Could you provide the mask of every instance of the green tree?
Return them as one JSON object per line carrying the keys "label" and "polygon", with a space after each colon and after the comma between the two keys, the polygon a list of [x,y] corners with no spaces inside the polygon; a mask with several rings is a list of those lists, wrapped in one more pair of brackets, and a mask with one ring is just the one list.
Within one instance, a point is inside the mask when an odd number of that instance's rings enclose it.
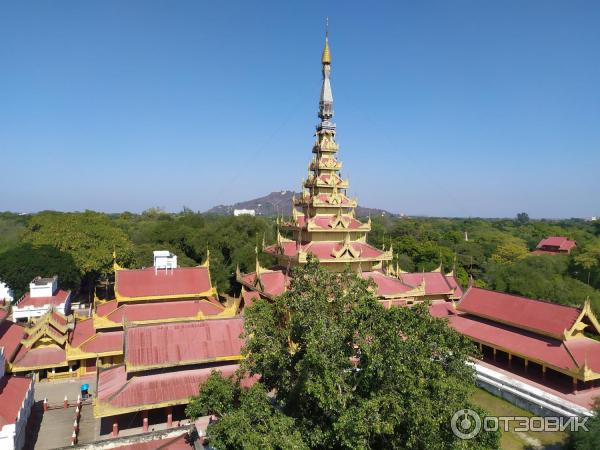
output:
{"label": "green tree", "polygon": [[[387,310],[380,305],[372,293],[372,284],[349,272],[338,274],[327,272],[311,259],[305,267],[297,270],[288,291],[272,301],[259,301],[245,311],[245,335],[247,339],[243,366],[248,372],[262,375],[252,401],[270,412],[264,415],[288,419],[310,448],[418,449],[439,448],[497,448],[498,433],[485,433],[468,442],[458,440],[451,431],[450,419],[457,410],[471,406],[467,399],[474,386],[474,372],[465,362],[475,348],[467,339],[449,328],[445,321],[431,317],[425,305]],[[208,429],[208,436],[215,448],[235,448],[215,443],[233,443],[239,434],[239,424],[251,423],[254,412],[237,406]],[[268,402],[266,392],[273,392],[273,400]]]}
{"label": "green tree", "polygon": [[239,380],[222,377],[218,371],[213,370],[208,378],[200,387],[199,395],[191,398],[186,408],[186,415],[194,419],[204,416],[212,415],[221,416],[233,409],[234,401],[239,399],[240,391],[240,387]]}
{"label": "green tree", "polygon": [[80,273],[71,255],[61,251],[51,246],[43,246],[35,247],[30,244],[25,243],[12,248],[0,254],[0,280],[5,282],[14,290],[16,299],[20,298],[28,289],[30,281],[37,276],[47,277],[55,275],[59,275],[59,284],[62,289],[78,289],[81,281]]}
{"label": "green tree", "polygon": [[44,212],[31,217],[23,237],[24,242],[37,246],[51,246],[72,256],[83,280],[86,284],[91,285],[99,278],[106,278],[112,274],[113,252],[115,250],[119,262],[126,265],[132,262],[132,245],[126,234],[112,222],[107,215],[90,211],[82,213],[68,213]]}
{"label": "green tree", "polygon": [[579,253],[574,256],[574,262],[585,270],[587,271],[587,284],[590,285],[592,270],[596,268],[600,265],[600,239],[596,239],[593,243],[583,248]]}
{"label": "green tree", "polygon": [[530,219],[528,214],[524,212],[522,212],[517,214],[516,219],[517,224],[522,225],[529,223]]}
{"label": "green tree", "polygon": [[514,262],[527,256],[528,254],[528,250],[526,244],[522,239],[510,236],[506,238],[502,243],[498,245],[494,253],[491,257],[492,261],[505,264]]}
{"label": "green tree", "polygon": [[572,431],[567,442],[566,448],[572,450],[597,450],[600,443],[600,400],[598,400],[595,405],[593,412],[594,412],[594,416],[589,419],[586,424],[588,431],[581,429],[573,433]]}

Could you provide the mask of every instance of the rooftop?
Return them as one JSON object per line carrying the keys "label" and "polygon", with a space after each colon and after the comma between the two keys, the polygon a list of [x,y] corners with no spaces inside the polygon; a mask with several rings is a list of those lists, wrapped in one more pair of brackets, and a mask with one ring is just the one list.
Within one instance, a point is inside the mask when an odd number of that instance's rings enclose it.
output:
{"label": "rooftop", "polygon": [[8,424],[12,424],[16,423],[17,416],[19,412],[24,399],[33,381],[29,378],[10,376],[5,376],[0,379],[0,428]]}
{"label": "rooftop", "polygon": [[185,268],[161,269],[150,268],[142,269],[117,269],[115,276],[115,291],[118,300],[154,298],[167,297],[175,298],[179,296],[184,297],[214,295],[208,267],[183,267]]}
{"label": "rooftop", "polygon": [[530,299],[525,297],[497,292],[471,286],[464,295],[458,305],[459,310],[476,316],[492,320],[557,338],[561,338],[564,331],[571,328],[581,313],[581,309],[576,307],[560,305],[544,301]]}
{"label": "rooftop", "polygon": [[154,368],[194,364],[211,361],[240,359],[243,341],[240,337],[243,331],[243,318],[232,318],[204,321],[182,322],[131,327],[125,329],[125,361],[128,371],[143,370]]}

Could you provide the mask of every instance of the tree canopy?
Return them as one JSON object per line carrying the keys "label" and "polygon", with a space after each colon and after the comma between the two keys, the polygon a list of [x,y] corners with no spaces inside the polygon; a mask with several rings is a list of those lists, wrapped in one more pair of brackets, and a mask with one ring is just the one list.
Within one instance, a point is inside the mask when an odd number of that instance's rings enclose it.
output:
{"label": "tree canopy", "polygon": [[81,280],[81,275],[71,255],[61,251],[52,246],[44,245],[35,247],[30,244],[22,244],[5,251],[0,258],[0,280],[4,281],[12,288],[17,299],[27,292],[32,279],[37,276],[49,277],[55,275],[60,275],[60,286],[65,289],[77,289]]}
{"label": "tree canopy", "polygon": [[[288,292],[272,301],[259,300],[245,311],[245,345],[243,367],[248,373],[261,375],[260,381],[252,394],[252,402],[268,407],[269,426],[264,428],[272,448],[296,448],[277,444],[278,430],[297,431],[306,448],[352,448],[377,449],[400,448],[495,448],[498,444],[498,434],[482,434],[467,443],[456,438],[451,431],[450,419],[457,410],[472,406],[467,400],[474,386],[474,371],[466,362],[474,347],[467,339],[455,332],[442,320],[431,317],[424,304],[409,308],[384,309],[374,297],[371,284],[352,273],[335,274],[325,271],[312,258],[305,268],[297,269]],[[211,445],[218,449],[241,448],[233,445],[239,426],[253,421],[252,410],[241,395],[216,423],[207,427]],[[194,398],[196,411],[210,412],[208,399]]]}

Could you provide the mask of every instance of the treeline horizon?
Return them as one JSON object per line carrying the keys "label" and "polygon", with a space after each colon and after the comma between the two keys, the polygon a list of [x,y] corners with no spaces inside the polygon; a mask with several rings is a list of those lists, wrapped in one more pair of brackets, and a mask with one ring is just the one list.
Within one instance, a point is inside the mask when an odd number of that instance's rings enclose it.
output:
{"label": "treeline horizon", "polygon": [[[65,212],[49,211],[28,214],[5,212],[0,213],[0,281],[6,282],[14,291],[17,298],[27,291],[30,280],[37,276],[59,275],[60,287],[71,289],[84,298],[90,298],[96,285],[112,280],[113,250],[120,266],[134,268],[152,266],[152,250],[168,250],[177,254],[180,266],[194,266],[202,263],[210,249],[212,281],[220,293],[237,294],[239,287],[235,281],[236,267],[245,272],[254,271],[257,248],[262,266],[269,266],[275,262],[271,257],[260,253],[263,241],[268,245],[276,240],[277,227],[275,217],[261,216],[233,216],[199,213],[184,207],[181,212],[169,213],[157,208],[151,208],[140,213]],[[372,216],[372,229],[367,242],[380,248],[393,246],[394,254],[393,266],[397,264],[405,271],[430,271],[442,264],[446,271],[453,270],[464,289],[472,277],[474,285],[487,288],[565,304],[580,305],[589,297],[596,311],[600,312],[600,223],[577,219],[530,219],[526,213],[521,213],[515,218],[443,218],[407,216]],[[549,236],[564,236],[577,241],[578,247],[569,255],[530,256],[531,252],[540,240]]]}

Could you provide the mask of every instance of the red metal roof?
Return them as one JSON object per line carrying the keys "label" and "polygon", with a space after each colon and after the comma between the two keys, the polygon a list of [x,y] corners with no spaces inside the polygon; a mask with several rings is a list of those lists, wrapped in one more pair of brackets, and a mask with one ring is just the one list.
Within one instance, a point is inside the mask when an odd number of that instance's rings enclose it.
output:
{"label": "red metal roof", "polygon": [[161,302],[157,302],[142,304],[125,304],[106,313],[107,308],[103,309],[104,314],[97,314],[105,317],[114,322],[120,323],[125,319],[131,322],[153,320],[161,320],[184,317],[194,317],[201,313],[206,316],[216,315],[223,312],[224,308],[206,300],[193,299],[192,300]]}
{"label": "red metal roof", "polygon": [[70,339],[70,345],[74,347],[78,347],[85,341],[95,334],[95,330],[94,328],[93,321],[90,317],[86,319],[78,320],[75,321],[75,326],[71,334]]}
{"label": "red metal roof", "polygon": [[[319,215],[310,220],[313,226],[318,227],[322,229],[332,229],[332,224],[337,217],[336,215]],[[358,220],[349,216],[344,216],[348,222],[347,228],[351,230],[360,228],[363,224]],[[306,225],[306,219],[305,215],[301,215],[297,217],[298,226],[303,227]]]}
{"label": "red metal roof", "polygon": [[85,352],[94,353],[104,353],[121,351],[123,348],[123,331],[112,331],[110,332],[98,332],[88,341],[81,345],[81,350]]}
{"label": "red metal roof", "polygon": [[58,306],[66,301],[72,291],[58,290],[53,296],[45,297],[31,297],[30,293],[26,293],[20,301],[15,305],[19,308],[22,308],[30,306],[38,308],[48,305]]}
{"label": "red metal roof", "polygon": [[[298,245],[296,242],[282,242],[283,254],[289,257],[295,256],[299,251],[303,251],[307,253],[311,253],[320,259],[334,259],[333,253],[338,251],[344,246],[344,242],[324,242],[315,241]],[[381,256],[383,252],[365,243],[359,242],[352,242],[351,245],[354,250],[359,252],[361,258],[375,258]],[[278,246],[275,244],[265,248],[265,253],[278,254]]]}
{"label": "red metal roof", "polygon": [[[270,270],[261,273],[260,277],[263,287],[262,292],[268,296],[274,297],[282,294],[288,288],[290,281],[290,277],[282,270]],[[241,280],[243,283],[250,287],[254,287],[256,282],[256,272],[242,275]]]}
{"label": "red metal roof", "polygon": [[[448,294],[452,290],[452,286],[446,276],[440,272],[424,272],[420,273],[416,272],[417,273],[400,273],[400,279],[407,284],[416,287],[425,281],[425,295],[431,295]],[[457,285],[455,279],[453,284]]]}
{"label": "red metal roof", "polygon": [[377,286],[377,295],[384,296],[397,295],[408,292],[414,288],[407,285],[400,280],[394,277],[388,276],[378,271],[372,271],[370,272],[362,272],[361,275],[364,279],[372,279]]}
{"label": "red metal roof", "polygon": [[132,327],[126,329],[126,338],[125,359],[127,366],[140,367],[169,366],[182,365],[212,360],[218,357],[230,357],[240,355],[243,342],[240,336],[243,331],[243,318],[232,318],[230,319],[219,319],[204,321],[184,322]]}
{"label": "red metal roof", "polygon": [[10,321],[6,320],[1,322],[0,323],[0,347],[4,347],[4,353],[7,361],[11,362],[14,358],[21,341],[24,337],[25,331],[23,327]]}
{"label": "red metal roof", "polygon": [[576,242],[568,239],[568,238],[560,236],[551,236],[540,241],[536,248],[541,249],[545,247],[549,247],[558,248],[559,251],[569,251],[576,246]]}
{"label": "red metal roof", "polygon": [[22,347],[15,358],[14,362],[12,363],[15,368],[46,367],[50,367],[63,364],[66,364],[66,355],[65,350],[55,345],[51,345],[49,346],[30,349],[26,347]]}
{"label": "red metal roof", "polygon": [[[200,384],[208,378],[213,370],[219,370],[223,376],[232,376],[240,366],[236,364],[189,370],[180,370],[164,373],[139,376],[134,376],[128,380],[126,371],[124,366],[119,366],[101,371],[98,378],[98,402],[107,403],[112,407],[127,408],[152,409],[152,405],[159,403],[188,400],[191,396],[198,394]],[[255,382],[258,377],[243,380],[242,385],[247,386]]]}
{"label": "red metal roof", "polygon": [[589,368],[596,372],[600,372],[600,342],[584,337],[563,341],[541,335],[473,316],[454,310],[450,302],[433,303],[429,308],[430,314],[435,317],[444,317],[448,319],[450,326],[463,335],[498,348],[502,348],[535,360],[540,360],[559,368],[570,370],[578,370],[587,362]]}
{"label": "red metal roof", "polygon": [[182,430],[182,434],[178,436],[151,440],[142,442],[131,443],[117,446],[110,448],[117,450],[155,450],[159,449],[168,450],[189,450],[193,448],[186,441],[187,432]]}
{"label": "red metal roof", "polygon": [[204,267],[187,267],[166,270],[164,269],[156,270],[153,268],[130,270],[121,269],[116,271],[116,275],[115,288],[120,296],[132,298],[138,297],[161,296],[172,296],[183,295],[187,296],[205,292],[211,289],[210,277],[208,268]]}
{"label": "red metal roof", "polygon": [[0,379],[0,429],[5,425],[16,423],[17,416],[27,393],[33,381],[29,378],[10,376],[5,376]]}
{"label": "red metal roof", "polygon": [[468,313],[518,327],[556,336],[561,336],[564,330],[571,328],[580,313],[580,308],[565,306],[519,296],[496,292],[474,287],[470,287],[457,305],[460,310]]}

